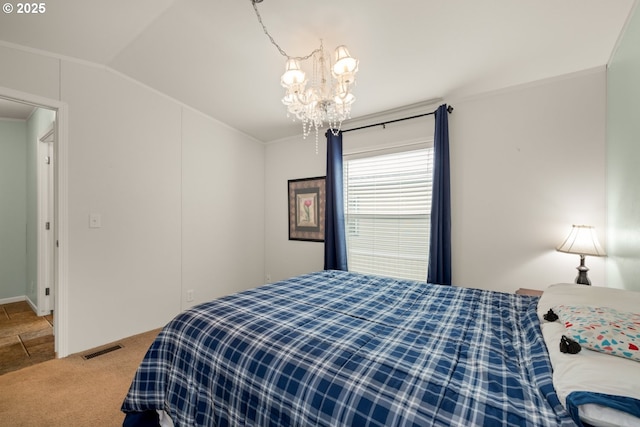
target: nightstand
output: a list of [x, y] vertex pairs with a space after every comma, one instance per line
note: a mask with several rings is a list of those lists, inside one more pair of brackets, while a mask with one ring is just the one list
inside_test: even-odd
[[535, 296], [540, 297], [543, 293], [543, 291], [534, 289], [522, 288], [520, 288], [514, 293], [520, 295]]

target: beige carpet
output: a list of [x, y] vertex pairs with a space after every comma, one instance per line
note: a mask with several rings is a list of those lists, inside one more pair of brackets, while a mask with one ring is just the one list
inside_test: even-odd
[[125, 415], [120, 412], [120, 407], [139, 364], [159, 330], [156, 330], [121, 340], [113, 344], [120, 344], [123, 348], [86, 360], [81, 356], [112, 345], [63, 358], [45, 362], [0, 376], [0, 426], [23, 427], [100, 427], [121, 426]]

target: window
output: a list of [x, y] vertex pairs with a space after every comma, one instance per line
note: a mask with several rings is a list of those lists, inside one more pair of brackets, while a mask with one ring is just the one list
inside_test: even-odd
[[344, 163], [345, 220], [349, 271], [425, 281], [427, 274], [429, 250], [430, 222], [433, 164], [433, 147], [421, 149], [354, 159], [345, 156]]

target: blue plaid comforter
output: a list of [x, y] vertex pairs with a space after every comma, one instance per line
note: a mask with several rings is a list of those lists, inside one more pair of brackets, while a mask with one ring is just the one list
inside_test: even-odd
[[256, 288], [209, 302], [183, 312], [163, 329], [140, 365], [122, 408], [125, 413], [162, 409], [170, 415], [176, 426], [483, 426], [575, 426], [558, 399], [552, 385], [551, 367], [536, 315], [536, 298], [481, 290], [435, 285], [334, 271], [323, 271]]

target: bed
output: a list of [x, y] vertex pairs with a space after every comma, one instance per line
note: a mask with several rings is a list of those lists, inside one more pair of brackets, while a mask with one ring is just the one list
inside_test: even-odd
[[423, 426], [576, 426], [562, 404], [553, 385], [551, 364], [541, 330], [536, 297], [429, 284], [337, 271], [321, 271], [270, 284], [201, 304], [181, 313], [163, 329], [143, 359], [121, 409], [126, 413], [124, 426]]

